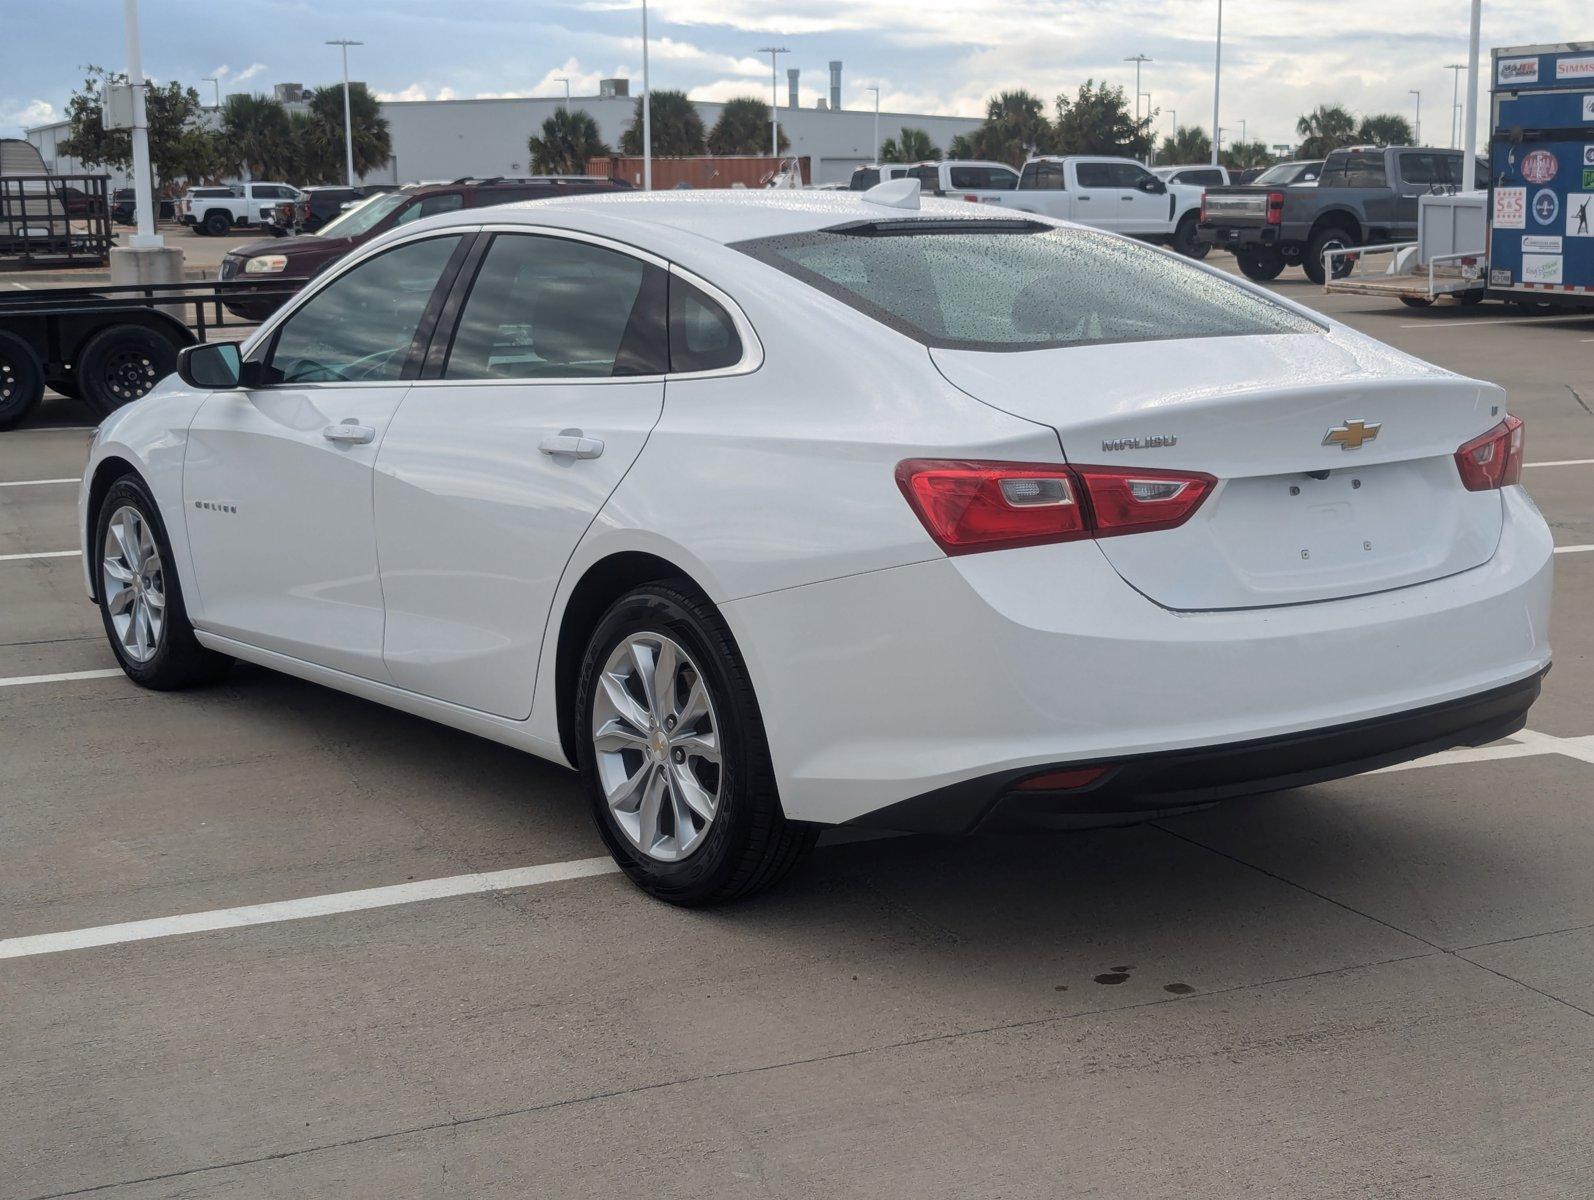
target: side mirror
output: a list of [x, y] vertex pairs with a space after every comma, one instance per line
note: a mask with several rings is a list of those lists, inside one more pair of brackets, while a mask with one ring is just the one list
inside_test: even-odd
[[231, 390], [239, 387], [242, 371], [240, 347], [237, 342], [203, 343], [185, 348], [179, 352], [176, 371], [184, 383], [192, 387], [208, 390]]
[[1167, 186], [1165, 182], [1159, 178], [1151, 178], [1153, 179], [1143, 180], [1140, 187], [1146, 192], [1152, 194], [1165, 194], [1167, 190]]

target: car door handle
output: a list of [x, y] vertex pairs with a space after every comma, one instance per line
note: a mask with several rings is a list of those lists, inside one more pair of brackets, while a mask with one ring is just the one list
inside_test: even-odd
[[1079, 195], [1078, 199], [1082, 201], [1088, 201], [1093, 198], [1089, 195]]
[[1136, 198], [1131, 195], [1124, 195], [1119, 198], [1123, 202], [1132, 202]]
[[350, 418], [340, 423], [326, 426], [322, 432], [323, 437], [329, 441], [352, 444], [368, 444], [374, 440], [376, 430], [372, 427], [359, 424], [355, 419]]
[[567, 456], [580, 459], [593, 459], [598, 457], [604, 452], [604, 443], [599, 439], [585, 437], [580, 429], [567, 429], [556, 435], [551, 435], [543, 439], [539, 447], [542, 453], [552, 456]]

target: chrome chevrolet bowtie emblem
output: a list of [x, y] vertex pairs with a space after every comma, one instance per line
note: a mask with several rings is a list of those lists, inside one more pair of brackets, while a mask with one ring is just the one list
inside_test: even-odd
[[1362, 419], [1351, 419], [1341, 425], [1331, 428], [1323, 438], [1323, 445], [1338, 445], [1344, 450], [1348, 451], [1360, 448], [1364, 443], [1376, 439], [1381, 428], [1381, 422], [1368, 423]]

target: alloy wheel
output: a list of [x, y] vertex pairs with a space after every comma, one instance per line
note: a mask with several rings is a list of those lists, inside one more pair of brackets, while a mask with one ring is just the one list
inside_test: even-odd
[[108, 522], [102, 551], [101, 580], [106, 609], [122, 652], [130, 661], [141, 665], [150, 661], [160, 648], [166, 621], [163, 563], [149, 523], [139, 510], [127, 504], [116, 510]]
[[628, 635], [615, 646], [604, 666], [594, 695], [591, 734], [600, 784], [616, 826], [638, 851], [657, 861], [672, 862], [687, 857], [700, 846], [719, 812], [722, 772], [718, 722], [706, 682], [692, 657], [675, 641], [659, 633], [641, 632]]

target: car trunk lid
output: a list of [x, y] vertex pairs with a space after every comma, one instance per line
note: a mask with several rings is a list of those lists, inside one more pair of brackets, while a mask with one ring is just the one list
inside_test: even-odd
[[1154, 601], [1175, 610], [1235, 609], [1328, 600], [1412, 585], [1475, 567], [1492, 557], [1503, 521], [1499, 492], [1468, 492], [1461, 484], [1454, 451], [1504, 417], [1504, 393], [1496, 387], [1445, 373], [1354, 334], [1292, 334], [1073, 347], [1012, 353], [931, 350], [932, 358], [950, 383], [995, 407], [1056, 428], [1069, 463], [1203, 472], [1220, 483], [1190, 520], [1176, 528], [1099, 539], [1100, 549], [1126, 581]]

